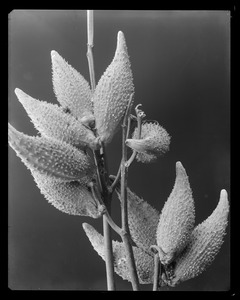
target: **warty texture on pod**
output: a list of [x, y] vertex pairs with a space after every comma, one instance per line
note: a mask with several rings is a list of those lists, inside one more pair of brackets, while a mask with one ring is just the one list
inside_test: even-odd
[[112, 61], [100, 79], [96, 87], [93, 97], [94, 113], [97, 131], [102, 141], [106, 144], [110, 142], [120, 123], [124, 116], [131, 95], [134, 91], [133, 79], [125, 38], [123, 33], [119, 30], [117, 38], [117, 45], [115, 55]]
[[187, 244], [189, 240], [192, 231], [194, 227], [195, 218], [195, 214], [194, 203], [188, 177], [184, 168], [180, 162], [176, 162], [176, 178], [174, 186], [172, 191], [170, 195], [165, 203], [161, 213], [157, 229], [156, 238], [158, 247], [160, 248], [160, 261], [165, 265], [170, 263]]
[[132, 138], [126, 140], [126, 145], [136, 151], [138, 152], [136, 157], [137, 161], [144, 163], [154, 162], [157, 158], [168, 151], [170, 142], [170, 137], [166, 130], [157, 123], [145, 122], [141, 128], [141, 137], [142, 138], [138, 139], [138, 128], [135, 129], [133, 133]]

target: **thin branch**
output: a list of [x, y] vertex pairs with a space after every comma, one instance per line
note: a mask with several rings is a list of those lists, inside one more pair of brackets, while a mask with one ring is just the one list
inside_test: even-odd
[[[137, 135], [137, 139], [140, 139], [141, 137], [142, 118], [145, 116], [143, 112], [137, 108], [142, 104], [138, 104], [135, 109], [136, 114], [137, 118], [137, 128], [138, 132]], [[134, 160], [137, 154], [137, 151], [135, 150], [133, 150], [133, 152], [131, 156], [126, 163], [126, 166], [129, 167]]]
[[87, 10], [87, 37], [88, 39], [87, 44], [88, 48], [87, 55], [89, 69], [90, 79], [92, 91], [94, 91], [96, 86], [95, 79], [94, 64], [93, 55], [93, 51], [94, 43], [93, 45], [94, 31], [94, 24], [93, 20], [94, 16], [93, 10]]
[[122, 227], [123, 233], [121, 236], [125, 248], [127, 260], [127, 264], [129, 269], [130, 277], [133, 290], [139, 290], [139, 282], [135, 263], [133, 251], [130, 240], [130, 234], [128, 224], [128, 215], [127, 192], [127, 176], [128, 174], [126, 166], [127, 156], [127, 147], [125, 141], [126, 141], [127, 127], [127, 121], [129, 117], [133, 94], [132, 94], [129, 101], [129, 104], [126, 111], [122, 126], [122, 151], [121, 174], [121, 213]]
[[159, 257], [159, 253], [155, 253], [154, 256], [154, 276], [153, 287], [153, 291], [157, 291], [158, 290], [159, 282], [159, 277], [161, 266]]
[[[107, 164], [104, 150], [104, 146], [99, 150], [93, 151], [94, 160], [97, 170], [97, 175], [99, 187], [101, 192], [101, 196], [103, 197], [105, 206], [106, 206], [109, 216], [111, 212], [111, 195], [108, 191], [107, 187], [106, 178], [108, 178], [108, 172], [105, 168]], [[107, 280], [107, 284], [108, 290], [115, 290], [114, 272], [113, 255], [112, 245], [111, 232], [106, 215], [103, 215], [103, 226], [104, 238], [105, 258], [106, 272]], [[94, 17], [93, 10], [87, 10], [87, 55], [92, 94], [94, 91], [96, 86], [93, 55], [93, 50], [94, 42], [93, 44], [94, 36]]]
[[109, 189], [110, 193], [112, 194], [114, 192], [117, 185], [120, 179], [121, 175], [121, 166], [120, 164], [118, 171], [117, 175], [116, 175], [114, 180], [110, 188]]
[[100, 202], [100, 203], [102, 206], [103, 215], [105, 216], [109, 224], [115, 232], [119, 234], [120, 236], [122, 235], [122, 231], [120, 227], [114, 222], [111, 216], [108, 211], [108, 209], [103, 201], [101, 196], [96, 188], [96, 187], [93, 182], [91, 182], [87, 185], [90, 187], [91, 191], [93, 197], [96, 202]]
[[150, 245], [150, 249], [154, 254], [154, 269], [153, 286], [153, 291], [158, 291], [160, 286], [159, 277], [161, 277], [161, 273], [162, 269], [161, 268], [161, 264], [159, 256], [159, 252], [161, 251], [161, 248], [156, 245], [152, 245], [151, 247]]

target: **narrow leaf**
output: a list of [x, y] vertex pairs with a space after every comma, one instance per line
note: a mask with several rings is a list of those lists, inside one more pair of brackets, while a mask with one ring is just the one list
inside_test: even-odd
[[[147, 252], [151, 253], [150, 246], [156, 244], [156, 230], [158, 225], [159, 219], [159, 212], [154, 208], [147, 202], [140, 198], [128, 188], [127, 190], [128, 208], [128, 221], [131, 237], [138, 247], [146, 251]], [[118, 196], [120, 201], [120, 194], [117, 189]]]
[[[152, 283], [153, 279], [153, 257], [139, 248], [134, 246], [133, 251], [140, 283], [143, 284], [147, 284]], [[125, 248], [122, 242], [114, 241], [113, 242], [114, 269], [114, 271], [125, 280], [131, 281], [130, 278], [130, 274], [128, 270], [127, 259], [126, 260]], [[86, 223], [83, 223], [83, 227], [94, 249], [101, 257], [104, 261], [104, 241], [103, 236], [99, 233], [90, 225]]]

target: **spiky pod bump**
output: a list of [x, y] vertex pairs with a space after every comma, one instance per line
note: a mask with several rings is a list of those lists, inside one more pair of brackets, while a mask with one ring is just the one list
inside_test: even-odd
[[93, 218], [97, 218], [101, 216], [102, 212], [102, 207], [99, 202], [94, 199], [89, 191], [85, 185], [77, 181], [65, 182], [59, 182], [49, 176], [43, 175], [36, 171], [31, 170], [31, 172], [37, 185], [41, 192], [48, 201], [51, 204], [60, 211], [71, 215], [75, 215], [88, 216]]
[[93, 96], [94, 112], [97, 130], [102, 142], [106, 143], [110, 142], [118, 126], [124, 115], [130, 96], [134, 91], [132, 74], [124, 34], [119, 30], [117, 40], [117, 46], [114, 58], [100, 79], [98, 83]]
[[79, 119], [85, 117], [89, 117], [93, 116], [93, 110], [91, 100], [92, 93], [88, 83], [81, 74], [77, 71], [62, 58], [55, 50], [51, 51], [52, 67], [52, 78], [54, 91], [59, 102], [64, 108], [68, 108], [73, 115]]
[[[150, 246], [156, 244], [156, 230], [158, 225], [159, 219], [159, 212], [148, 203], [139, 197], [128, 188], [127, 190], [128, 216], [128, 221], [130, 233], [132, 239], [136, 244], [140, 248], [151, 254]], [[117, 189], [118, 196], [120, 201], [120, 194]]]
[[190, 279], [197, 276], [203, 272], [212, 262], [219, 251], [223, 242], [223, 238], [225, 234], [226, 229], [229, 210], [229, 206], [228, 197], [226, 190], [222, 190], [220, 194], [220, 198], [219, 202], [217, 206], [211, 215], [194, 229], [191, 235], [190, 241], [187, 247], [180, 256], [176, 259], [175, 273], [175, 277], [171, 281], [169, 285], [174, 286], [180, 282]]
[[68, 113], [63, 112], [63, 109], [57, 105], [37, 100], [31, 97], [19, 89], [15, 89], [15, 92], [20, 102], [23, 106], [31, 119], [35, 127], [42, 135], [50, 138], [54, 138], [71, 144], [76, 146], [83, 147], [89, 146], [90, 148], [95, 149], [99, 148], [98, 140], [95, 136], [92, 131], [85, 126], [72, 115]]
[[141, 139], [138, 139], [138, 129], [136, 128], [133, 133], [132, 139], [126, 139], [126, 145], [134, 150], [136, 150], [138, 153], [136, 157], [137, 161], [139, 161], [143, 163], [147, 163], [155, 161], [157, 157], [163, 154], [168, 151], [170, 142], [170, 137], [166, 130], [161, 126], [157, 123], [146, 122], [142, 125], [141, 132]]
[[30, 170], [34, 170], [54, 178], [60, 181], [68, 181], [77, 180], [83, 182], [89, 182], [94, 174], [95, 170], [94, 164], [90, 156], [67, 143], [56, 140], [43, 137], [34, 137], [26, 135], [18, 131], [12, 126], [9, 123], [8, 136], [10, 145], [23, 162]]
[[[139, 248], [134, 246], [133, 250], [139, 281], [142, 284], [148, 284], [152, 283], [153, 279], [153, 268], [154, 270], [153, 262], [153, 258], [145, 252]], [[125, 280], [130, 281], [130, 275], [128, 269], [127, 260], [123, 243], [117, 241], [113, 241], [113, 246], [114, 268], [115, 272]], [[83, 223], [83, 227], [94, 249], [101, 257], [104, 261], [104, 240], [103, 236], [99, 233], [90, 225], [86, 223]]]
[[157, 244], [161, 249], [164, 253], [160, 253], [160, 259], [162, 263], [166, 265], [170, 263], [183, 249], [189, 241], [194, 225], [195, 219], [195, 215], [194, 202], [192, 196], [192, 192], [189, 183], [188, 177], [185, 170], [180, 162], [176, 162], [176, 178], [174, 186], [172, 191], [169, 197], [165, 203], [160, 216], [159, 223], [157, 229], [156, 240], [157, 238]]

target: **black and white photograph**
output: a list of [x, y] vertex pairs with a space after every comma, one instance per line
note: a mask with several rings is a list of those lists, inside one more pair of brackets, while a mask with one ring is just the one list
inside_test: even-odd
[[155, 291], [159, 292], [190, 291], [231, 291], [230, 271], [231, 208], [230, 179], [230, 47], [231, 10], [48, 10], [14, 9], [8, 15], [8, 256], [8, 286], [9, 290], [106, 291]]

